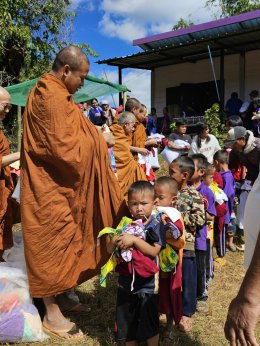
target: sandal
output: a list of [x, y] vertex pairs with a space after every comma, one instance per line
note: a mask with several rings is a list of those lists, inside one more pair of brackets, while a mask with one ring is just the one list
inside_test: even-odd
[[[74, 324], [73, 324], [72, 328], [68, 330], [64, 329], [59, 329], [55, 330], [51, 329], [43, 322], [42, 324], [43, 330], [47, 335], [51, 336], [63, 341], [71, 341], [80, 340], [84, 338], [84, 335], [80, 329]], [[61, 335], [67, 334], [68, 336], [69, 337], [63, 336]]]
[[86, 315], [90, 313], [91, 312], [91, 308], [85, 304], [79, 302], [78, 304], [74, 305], [71, 307], [67, 309], [61, 309], [61, 312], [65, 314], [75, 314]]

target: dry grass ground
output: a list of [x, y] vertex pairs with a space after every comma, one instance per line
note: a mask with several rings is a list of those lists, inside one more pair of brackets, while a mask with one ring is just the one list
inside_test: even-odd
[[[209, 301], [210, 309], [207, 315], [196, 313], [194, 317], [194, 327], [192, 332], [188, 334], [179, 333], [176, 329], [174, 332], [175, 338], [171, 346], [215, 346], [228, 345], [224, 337], [223, 328], [226, 316], [228, 306], [232, 298], [235, 296], [243, 277], [243, 254], [239, 253], [227, 253], [227, 266], [215, 268], [215, 277], [209, 289]], [[82, 342], [70, 342], [69, 345], [114, 346], [113, 335], [114, 314], [116, 294], [116, 273], [109, 276], [107, 288], [100, 288], [97, 277], [78, 287], [77, 291], [82, 301], [88, 303], [92, 310], [88, 315], [75, 318], [71, 317], [71, 320], [75, 321], [87, 335]], [[66, 344], [53, 338], [41, 343], [36, 344], [40, 346], [55, 345], [61, 345]], [[260, 341], [260, 329], [257, 336]], [[165, 325], [162, 324], [162, 332]]]
[[[192, 332], [188, 334], [179, 333], [176, 329], [174, 333], [175, 338], [171, 346], [215, 346], [228, 345], [224, 337], [223, 328], [229, 303], [236, 294], [244, 274], [243, 267], [243, 253], [228, 253], [226, 257], [227, 261], [226, 267], [215, 267], [215, 277], [209, 289], [209, 301], [210, 309], [207, 315], [196, 313], [194, 317], [194, 327]], [[81, 342], [75, 342], [63, 343], [54, 339], [50, 339], [45, 342], [36, 344], [40, 346], [55, 345], [73, 345], [114, 346], [113, 332], [114, 316], [116, 293], [116, 274], [111, 274], [108, 279], [108, 283], [107, 288], [101, 288], [98, 282], [98, 278], [94, 278], [78, 287], [77, 291], [82, 301], [86, 302], [91, 307], [92, 311], [86, 316], [80, 316], [76, 318], [71, 317], [86, 334], [85, 339]], [[157, 172], [156, 176], [167, 174], [167, 167], [163, 162], [161, 170]], [[258, 328], [258, 338], [260, 341], [260, 328]], [[162, 324], [161, 328], [163, 332], [164, 325]]]

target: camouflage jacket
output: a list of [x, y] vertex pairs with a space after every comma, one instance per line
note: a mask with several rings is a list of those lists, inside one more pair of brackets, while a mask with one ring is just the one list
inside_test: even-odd
[[181, 212], [185, 227], [186, 233], [185, 239], [186, 243], [183, 249], [190, 250], [194, 250], [195, 235], [196, 229], [204, 225], [206, 220], [205, 217], [205, 210], [203, 197], [201, 195], [195, 188], [189, 187], [190, 188], [183, 189], [178, 192], [178, 197], [176, 203], [176, 208]]

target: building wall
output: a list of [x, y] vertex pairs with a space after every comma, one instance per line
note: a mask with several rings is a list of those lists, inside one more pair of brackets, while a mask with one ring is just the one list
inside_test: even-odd
[[[207, 60], [202, 60], [195, 63], [187, 63], [156, 68], [153, 73], [152, 96], [151, 105], [157, 108], [157, 113], [162, 113], [162, 109], [166, 106], [166, 88], [179, 86], [182, 83], [202, 83], [214, 80], [210, 62], [208, 58]], [[260, 90], [260, 50], [259, 50], [246, 53], [245, 64], [245, 95], [239, 95], [242, 100], [247, 98], [250, 91], [254, 89]], [[239, 68], [240, 54], [230, 55], [225, 57], [225, 69], [224, 73], [225, 77], [225, 102], [230, 96], [231, 92], [236, 91], [239, 93]], [[220, 58], [213, 58], [214, 66], [217, 79], [220, 79]]]

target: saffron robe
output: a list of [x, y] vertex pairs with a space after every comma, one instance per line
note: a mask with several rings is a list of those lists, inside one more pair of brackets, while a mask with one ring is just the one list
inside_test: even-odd
[[[132, 136], [132, 143], [131, 145], [135, 147], [141, 148], [145, 148], [146, 137], [147, 137], [145, 128], [143, 124], [138, 122], [137, 123], [136, 128]], [[138, 160], [138, 154], [134, 155], [135, 159]]]
[[117, 215], [123, 199], [120, 189], [110, 165], [109, 157], [106, 143], [95, 127], [76, 106], [72, 97], [63, 82], [50, 73], [43, 75], [29, 95], [24, 114], [24, 125], [21, 156], [21, 209], [22, 227], [24, 236], [25, 254], [31, 295], [36, 298], [49, 297], [63, 292], [83, 282], [97, 274], [108, 258], [105, 239], [97, 239], [98, 232], [103, 228], [117, 223]]
[[[11, 175], [11, 170], [9, 166], [1, 167], [0, 180], [0, 250], [4, 250], [9, 248], [13, 246], [12, 235], [12, 223], [13, 225], [12, 206], [11, 195], [14, 188], [13, 181]], [[0, 129], [0, 166], [2, 166], [2, 160], [3, 156], [10, 154], [8, 141]]]
[[127, 197], [127, 193], [129, 188], [132, 184], [138, 180], [147, 180], [145, 173], [142, 169], [138, 163], [134, 158], [130, 150], [129, 136], [126, 136], [125, 132], [121, 125], [116, 124], [112, 124], [110, 127], [111, 132], [112, 132], [115, 139], [115, 144], [113, 148], [114, 155], [115, 157], [118, 180], [120, 186], [123, 194], [126, 199]]

